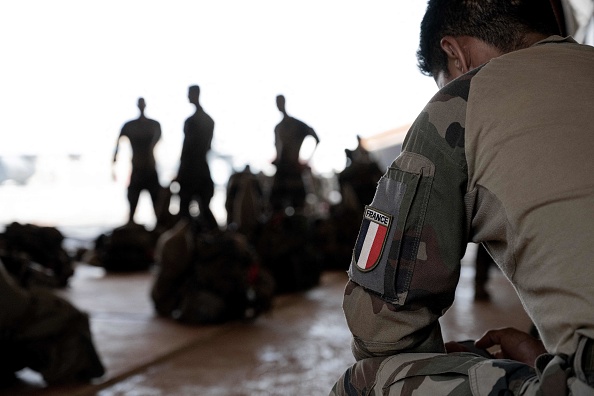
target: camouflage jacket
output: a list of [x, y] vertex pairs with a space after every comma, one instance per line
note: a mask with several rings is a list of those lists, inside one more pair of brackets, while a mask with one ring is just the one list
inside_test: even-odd
[[[594, 255], [593, 247], [580, 235], [594, 235], [593, 222], [582, 217], [584, 213], [594, 213], [594, 185], [583, 162], [592, 163], [591, 127], [594, 123], [592, 112], [580, 111], [594, 101], [593, 90], [594, 51], [569, 39], [553, 37], [531, 48], [502, 56], [448, 84], [436, 94], [414, 122], [404, 142], [402, 151], [381, 179], [374, 200], [367, 206], [355, 247], [343, 303], [346, 319], [353, 336], [353, 352], [357, 360], [380, 359], [406, 353], [445, 353], [438, 320], [452, 304], [460, 272], [460, 262], [468, 241], [483, 242], [516, 289], [544, 338], [546, 348], [556, 354], [573, 354], [582, 336], [593, 338], [594, 322], [591, 317], [594, 289], [583, 280], [573, 278], [572, 272], [594, 274], [588, 269]], [[576, 312], [560, 312], [551, 307], [562, 299], [576, 308]], [[578, 93], [567, 85], [574, 77], [586, 84]], [[541, 160], [557, 149], [564, 155], [547, 162]], [[558, 169], [578, 169], [566, 181]], [[573, 111], [558, 106], [564, 100], [570, 100]], [[553, 84], [545, 78], [551, 70], [557, 70]], [[571, 318], [578, 312], [586, 319], [579, 323]], [[550, 293], [556, 286], [568, 292]], [[546, 171], [535, 167], [540, 158]], [[562, 222], [561, 218], [572, 219], [572, 226]], [[557, 228], [546, 225], [552, 221]]]
[[354, 353], [356, 358], [386, 356], [401, 352], [445, 352], [438, 319], [453, 302], [460, 271], [460, 260], [466, 250], [467, 232], [464, 197], [468, 180], [464, 148], [464, 124], [467, 98], [471, 80], [479, 68], [443, 88], [431, 101], [412, 126], [404, 142], [402, 152], [379, 182], [376, 194], [371, 204], [366, 207], [363, 221], [357, 240], [349, 273], [351, 281], [347, 286], [344, 301], [345, 314], [354, 338]]

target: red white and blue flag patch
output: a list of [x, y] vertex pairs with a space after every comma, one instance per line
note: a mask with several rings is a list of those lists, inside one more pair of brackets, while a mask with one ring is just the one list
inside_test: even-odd
[[385, 243], [392, 220], [392, 216], [379, 211], [367, 205], [364, 212], [363, 220], [354, 251], [354, 260], [358, 269], [362, 271], [368, 271], [374, 268], [379, 262]]

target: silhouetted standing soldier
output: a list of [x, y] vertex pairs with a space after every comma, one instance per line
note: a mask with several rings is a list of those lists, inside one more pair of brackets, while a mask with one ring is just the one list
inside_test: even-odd
[[191, 218], [189, 207], [192, 200], [197, 200], [200, 213], [208, 229], [219, 227], [209, 205], [214, 193], [214, 184], [211, 177], [207, 157], [213, 137], [214, 121], [203, 109], [199, 102], [200, 89], [198, 85], [189, 86], [188, 95], [189, 102], [196, 106], [196, 112], [186, 120], [184, 126], [184, 137], [178, 174], [175, 180], [180, 184], [180, 217]]
[[126, 122], [122, 128], [117, 140], [113, 160], [114, 164], [116, 162], [120, 139], [127, 136], [132, 149], [132, 169], [127, 196], [129, 203], [129, 223], [133, 223], [133, 220], [140, 194], [142, 190], [147, 190], [151, 197], [152, 203], [156, 213], [157, 201], [161, 187], [156, 169], [156, 163], [153, 151], [161, 136], [161, 128], [159, 122], [146, 117], [144, 113], [146, 105], [144, 98], [140, 97], [137, 104], [140, 111], [140, 115], [137, 119]]
[[305, 199], [305, 188], [302, 178], [303, 165], [299, 162], [299, 155], [302, 144], [304, 140], [307, 136], [312, 136], [316, 141], [316, 146], [319, 142], [319, 138], [313, 129], [303, 122], [288, 115], [285, 108], [285, 97], [279, 94], [276, 98], [278, 110], [282, 113], [283, 117], [281, 121], [275, 128], [275, 144], [277, 153], [277, 157], [273, 162], [277, 169], [275, 174], [270, 197], [270, 201], [273, 209], [281, 209], [288, 205], [299, 208], [303, 206]]

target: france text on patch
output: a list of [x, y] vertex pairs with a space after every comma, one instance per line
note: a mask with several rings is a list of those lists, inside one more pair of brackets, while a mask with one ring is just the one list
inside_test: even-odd
[[374, 268], [378, 263], [381, 256], [392, 220], [392, 216], [379, 211], [369, 206], [366, 206], [360, 231], [358, 237], [354, 253], [356, 265], [359, 270], [364, 271], [368, 271]]

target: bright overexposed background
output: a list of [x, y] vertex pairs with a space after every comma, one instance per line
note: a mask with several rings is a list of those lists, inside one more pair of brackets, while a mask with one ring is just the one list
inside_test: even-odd
[[[11, 221], [74, 224], [119, 223], [126, 219], [127, 203], [125, 196], [129, 155], [125, 147], [116, 165], [117, 181], [111, 179], [111, 161], [116, 140], [123, 122], [137, 117], [136, 99], [142, 95], [147, 101], [146, 115], [160, 122], [164, 133], [156, 151], [161, 181], [165, 186], [175, 175], [183, 138], [183, 122], [194, 110], [187, 100], [187, 86], [197, 83], [201, 88], [201, 104], [216, 122], [211, 161], [215, 182], [221, 187], [232, 170], [250, 164], [253, 170], [271, 174], [275, 171], [269, 162], [275, 157], [273, 128], [281, 118], [274, 101], [277, 94], [285, 94], [288, 113], [313, 127], [322, 141], [314, 152], [312, 143], [307, 141], [304, 155], [316, 173], [325, 174], [341, 170], [345, 166], [344, 148], [355, 148], [357, 135], [368, 137], [410, 123], [436, 89], [433, 80], [420, 74], [416, 66], [419, 26], [427, 2], [420, 0], [306, 0], [294, 1], [272, 0], [178, 0], [174, 1], [106, 0], [14, 0], [0, 2], [0, 49], [3, 57], [0, 78], [0, 157], [9, 158], [25, 154], [37, 157], [36, 172], [26, 186], [0, 185], [0, 223]], [[139, 217], [150, 206], [143, 194]]]

